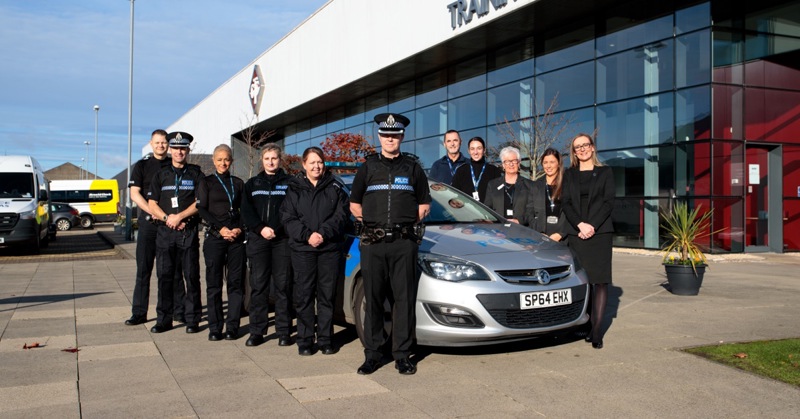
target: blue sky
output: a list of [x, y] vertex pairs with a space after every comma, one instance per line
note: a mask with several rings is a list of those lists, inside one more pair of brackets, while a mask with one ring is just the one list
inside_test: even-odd
[[[126, 168], [127, 156], [130, 1], [123, 0], [0, 0], [0, 155], [33, 155], [46, 170], [69, 161], [78, 166], [87, 155], [86, 140], [91, 142], [88, 151], [88, 169], [95, 172], [95, 118], [94, 105], [100, 105], [98, 117], [98, 175], [108, 179]], [[134, 27], [133, 135], [132, 160], [137, 160], [152, 131], [169, 125], [321, 7], [328, 0], [137, 0], [135, 4]]]

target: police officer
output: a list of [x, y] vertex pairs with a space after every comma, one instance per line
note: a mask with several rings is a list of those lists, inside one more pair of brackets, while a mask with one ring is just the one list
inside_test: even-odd
[[194, 137], [184, 132], [172, 132], [167, 135], [172, 159], [172, 165], [159, 171], [152, 181], [147, 195], [150, 212], [155, 220], [159, 223], [157, 234], [157, 267], [158, 285], [157, 324], [151, 328], [151, 333], [161, 333], [171, 329], [174, 306], [173, 289], [173, 279], [177, 261], [180, 261], [186, 285], [185, 313], [186, 317], [186, 333], [199, 333], [198, 324], [201, 318], [201, 304], [199, 274], [199, 251], [198, 222], [196, 203], [196, 189], [204, 177], [199, 167], [187, 163], [190, 144]]
[[[203, 249], [206, 267], [207, 306], [210, 341], [218, 341], [223, 339], [222, 329], [224, 320], [225, 331], [224, 340], [234, 340], [238, 338], [243, 299], [243, 281], [246, 263], [244, 239], [245, 235], [240, 213], [244, 182], [239, 178], [230, 174], [229, 170], [233, 161], [231, 147], [222, 143], [214, 149], [212, 157], [216, 172], [206, 177], [200, 184], [197, 194], [197, 208], [201, 217], [207, 224]], [[227, 316], [223, 318], [222, 295], [223, 278], [227, 267], [227, 295], [228, 299]]]
[[[138, 229], [136, 249], [137, 272], [132, 301], [132, 315], [124, 324], [129, 325], [138, 325], [146, 322], [149, 303], [150, 287], [150, 282], [156, 251], [156, 239], [157, 227], [151, 221], [148, 202], [143, 195], [149, 190], [151, 181], [155, 174], [164, 168], [171, 166], [172, 162], [167, 153], [168, 143], [166, 138], [167, 132], [162, 129], [157, 129], [151, 133], [150, 145], [153, 152], [136, 163], [133, 168], [129, 185], [131, 200], [137, 204], [138, 210]], [[174, 316], [176, 321], [183, 322], [183, 301], [185, 297], [185, 289], [183, 285], [182, 276], [176, 272], [176, 279], [174, 283]]]
[[242, 210], [243, 220], [248, 229], [246, 251], [250, 264], [251, 272], [250, 279], [249, 336], [245, 346], [257, 346], [264, 342], [268, 321], [268, 302], [270, 291], [270, 276], [274, 279], [275, 326], [279, 346], [291, 346], [292, 342], [290, 335], [291, 317], [290, 313], [291, 301], [291, 268], [288, 238], [280, 217], [279, 209], [285, 198], [290, 178], [280, 167], [282, 151], [276, 143], [269, 143], [261, 150], [261, 161], [263, 170], [245, 183]]
[[383, 332], [384, 302], [389, 295], [394, 303], [392, 314], [392, 355], [395, 360], [395, 367], [402, 374], [414, 374], [417, 368], [409, 359], [415, 325], [414, 313], [416, 301], [417, 282], [416, 269], [418, 246], [422, 233], [414, 227], [429, 213], [431, 199], [426, 175], [418, 162], [414, 157], [400, 153], [400, 144], [410, 120], [402, 115], [390, 114], [378, 114], [374, 119], [379, 126], [378, 132], [381, 145], [381, 153], [368, 156], [354, 178], [351, 194], [351, 211], [358, 221], [364, 222], [360, 247], [366, 299], [366, 309], [364, 331], [365, 361], [356, 371], [360, 374], [370, 374], [380, 367], [381, 349], [385, 339]]

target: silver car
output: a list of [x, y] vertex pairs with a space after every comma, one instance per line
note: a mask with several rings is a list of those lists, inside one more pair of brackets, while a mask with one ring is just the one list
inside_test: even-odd
[[[416, 309], [416, 340], [418, 344], [436, 346], [471, 346], [513, 341], [576, 328], [588, 322], [587, 305], [588, 284], [585, 275], [568, 248], [531, 229], [507, 221], [499, 215], [456, 189], [444, 184], [428, 181], [432, 198], [430, 215], [424, 220], [427, 227], [419, 252], [418, 263], [419, 282]], [[345, 275], [338, 297], [343, 311], [338, 314], [347, 322], [356, 326], [359, 337], [363, 339], [363, 326], [365, 303], [358, 239], [353, 237], [346, 260]], [[388, 300], [385, 331], [391, 330]], [[351, 177], [343, 177], [346, 183], [352, 182]]]

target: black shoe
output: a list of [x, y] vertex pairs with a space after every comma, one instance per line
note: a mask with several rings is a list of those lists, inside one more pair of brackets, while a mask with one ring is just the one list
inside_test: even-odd
[[186, 319], [184, 315], [176, 315], [173, 317], [173, 321], [177, 323], [186, 323]]
[[278, 340], [278, 345], [281, 346], [289, 346], [293, 345], [294, 342], [290, 336], [280, 336]]
[[258, 346], [264, 343], [264, 337], [261, 335], [250, 335], [250, 336], [246, 342], [245, 345], [249, 347], [253, 347]]
[[200, 331], [199, 326], [195, 325], [187, 325], [186, 328], [186, 333], [190, 334], [194, 334], [199, 332]]
[[209, 333], [208, 340], [211, 341], [219, 341], [223, 340], [224, 336], [223, 336], [222, 332], [213, 332], [213, 331]]
[[227, 331], [225, 334], [225, 340], [229, 340], [229, 341], [238, 339], [238, 332], [231, 331]]
[[158, 323], [157, 324], [153, 326], [150, 330], [151, 333], [162, 333], [171, 330], [174, 326], [170, 323], [166, 323], [162, 324]]
[[327, 345], [322, 345], [320, 346], [320, 350], [323, 355], [330, 355], [334, 354], [338, 352], [337, 348], [330, 344], [325, 344]]
[[146, 316], [138, 316], [134, 315], [125, 321], [125, 325], [127, 325], [131, 326], [136, 325], [143, 324], [147, 322], [147, 320]]
[[395, 367], [399, 372], [400, 374], [407, 375], [411, 375], [416, 373], [416, 366], [407, 358], [402, 358], [395, 361]]
[[298, 354], [302, 356], [309, 356], [313, 355], [313, 346], [309, 345], [298, 345]]
[[603, 347], [603, 343], [602, 339], [597, 340], [599, 341], [592, 341], [592, 347], [596, 349], [602, 349]]
[[373, 373], [381, 366], [380, 361], [368, 358], [364, 362], [358, 369], [357, 373], [361, 375], [369, 375]]

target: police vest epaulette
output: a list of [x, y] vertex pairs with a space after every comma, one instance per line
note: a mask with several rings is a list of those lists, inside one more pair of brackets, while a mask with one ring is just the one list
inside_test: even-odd
[[153, 158], [153, 153], [149, 153], [144, 156], [143, 156], [142, 160], [147, 161], [145, 160], [149, 160], [152, 156]]
[[406, 152], [402, 152], [401, 154], [410, 158], [416, 162], [421, 164], [420, 160], [418, 156], [412, 153]]
[[379, 160], [380, 153], [373, 153], [365, 156], [365, 161], [374, 160]]

